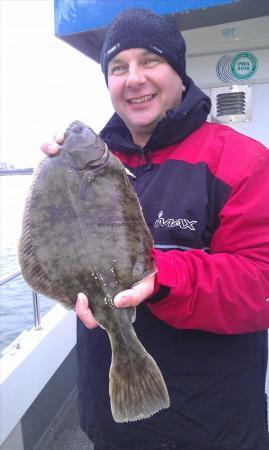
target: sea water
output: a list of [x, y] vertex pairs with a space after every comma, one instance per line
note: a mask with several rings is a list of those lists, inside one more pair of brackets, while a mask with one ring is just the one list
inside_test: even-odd
[[[8, 175], [4, 176], [0, 176], [0, 244], [1, 251], [0, 260], [0, 275], [1, 279], [10, 274], [20, 270], [17, 254], [18, 239], [20, 235], [23, 211], [26, 198], [32, 179], [32, 175]], [[32, 293], [31, 289], [25, 283], [22, 276], [20, 276], [10, 281], [0, 287], [0, 352], [18, 336], [22, 331], [30, 329], [34, 326], [34, 319]], [[41, 316], [45, 314], [55, 303], [54, 301], [38, 294], [40, 302]]]

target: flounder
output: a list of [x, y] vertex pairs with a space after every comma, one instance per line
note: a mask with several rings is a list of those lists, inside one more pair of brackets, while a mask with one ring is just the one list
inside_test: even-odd
[[88, 297], [91, 309], [98, 324], [107, 331], [111, 343], [112, 355], [109, 377], [109, 390], [112, 414], [115, 421], [124, 422], [147, 418], [162, 409], [169, 407], [169, 398], [166, 386], [161, 373], [155, 361], [147, 352], [137, 337], [132, 324], [135, 314], [135, 308], [115, 308], [113, 301], [116, 294], [131, 287], [151, 274], [155, 273], [156, 269], [151, 253], [153, 240], [144, 220], [140, 204], [128, 178], [124, 167], [117, 157], [110, 152], [104, 142], [90, 128], [79, 121], [74, 121], [65, 132], [65, 139], [58, 155], [45, 158], [34, 172], [32, 185], [26, 202], [21, 235], [19, 243], [19, 260], [23, 275], [26, 281], [34, 290], [58, 301], [68, 308], [74, 308], [78, 292], [84, 292]]

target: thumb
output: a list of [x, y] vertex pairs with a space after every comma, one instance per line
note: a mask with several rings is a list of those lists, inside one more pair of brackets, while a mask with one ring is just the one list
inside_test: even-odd
[[142, 300], [137, 292], [132, 288], [121, 292], [116, 295], [114, 299], [114, 305], [117, 307], [128, 307], [137, 306]]
[[116, 295], [114, 299], [114, 303], [116, 307], [131, 307], [136, 306], [147, 298], [152, 294], [154, 290], [155, 278], [155, 274], [151, 274], [145, 278], [140, 282], [136, 284], [130, 289], [121, 292]]

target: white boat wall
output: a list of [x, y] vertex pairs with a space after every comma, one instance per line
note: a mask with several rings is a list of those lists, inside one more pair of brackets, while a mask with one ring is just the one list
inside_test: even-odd
[[17, 450], [38, 448], [39, 442], [52, 423], [75, 391], [76, 365], [75, 361], [76, 323], [74, 312], [65, 310], [61, 305], [57, 304], [43, 317], [41, 328], [25, 331], [12, 343], [6, 348], [0, 362], [1, 366], [0, 373], [0, 450]]

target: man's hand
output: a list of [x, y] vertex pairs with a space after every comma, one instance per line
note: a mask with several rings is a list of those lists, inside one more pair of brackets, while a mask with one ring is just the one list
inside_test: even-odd
[[57, 154], [59, 152], [60, 146], [61, 145], [63, 144], [64, 140], [64, 134], [57, 133], [54, 137], [54, 141], [51, 143], [45, 143], [40, 146], [42, 147], [40, 147], [43, 152], [44, 153], [49, 156], [53, 156]]
[[95, 320], [91, 311], [89, 307], [88, 299], [86, 295], [82, 293], [78, 293], [77, 301], [75, 307], [75, 311], [77, 315], [81, 320], [87, 328], [92, 329], [98, 326], [97, 322]]
[[154, 290], [155, 274], [152, 274], [145, 278], [145, 279], [138, 283], [130, 289], [121, 292], [115, 296], [114, 301], [114, 305], [117, 307], [133, 307], [137, 306], [147, 298], [151, 296]]
[[[134, 286], [130, 289], [121, 292], [116, 295], [114, 299], [114, 305], [119, 308], [124, 307], [133, 307], [137, 306], [147, 298], [151, 296], [153, 292], [154, 288], [155, 278], [155, 274], [149, 276]], [[93, 316], [91, 311], [89, 307], [88, 300], [85, 294], [79, 292], [75, 308], [76, 313], [81, 320], [87, 328], [93, 329], [98, 325]]]

